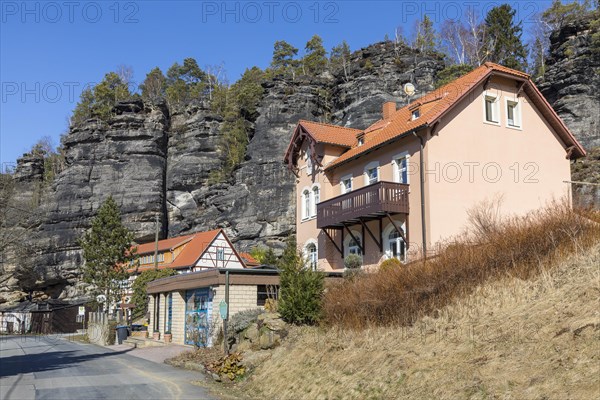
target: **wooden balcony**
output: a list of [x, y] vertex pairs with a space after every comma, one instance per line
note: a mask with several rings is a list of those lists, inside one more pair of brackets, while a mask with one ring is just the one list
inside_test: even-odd
[[345, 224], [350, 225], [359, 222], [359, 219], [365, 220], [378, 219], [387, 214], [409, 214], [409, 201], [408, 197], [409, 189], [409, 185], [397, 183], [381, 181], [322, 202], [317, 205], [317, 226], [319, 229], [332, 228], [340, 228]]

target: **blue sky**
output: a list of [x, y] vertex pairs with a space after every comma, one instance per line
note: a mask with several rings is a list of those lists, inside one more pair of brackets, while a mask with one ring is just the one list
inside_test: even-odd
[[[447, 18], [454, 18], [475, 4], [481, 14], [503, 1], [271, 1], [98, 1], [13, 1], [1, 0], [0, 41], [0, 162], [2, 166], [11, 165], [41, 137], [50, 135], [58, 145], [60, 134], [66, 131], [68, 118], [85, 86], [101, 80], [104, 74], [123, 64], [133, 67], [135, 82], [140, 82], [148, 71], [158, 65], [164, 72], [170, 65], [187, 57], [194, 57], [201, 67], [223, 63], [230, 82], [235, 81], [246, 68], [256, 65], [264, 69], [270, 61], [275, 40], [285, 40], [301, 49], [313, 33], [322, 36], [327, 50], [344, 40], [355, 50], [394, 34], [396, 27], [403, 26], [406, 33], [425, 12], [438, 24]], [[525, 24], [524, 29], [535, 13], [547, 8], [552, 1], [509, 1]]]

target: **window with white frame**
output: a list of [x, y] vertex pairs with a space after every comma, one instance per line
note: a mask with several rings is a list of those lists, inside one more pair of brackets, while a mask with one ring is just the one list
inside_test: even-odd
[[407, 153], [402, 153], [402, 154], [395, 156], [393, 161], [394, 173], [394, 181], [398, 183], [409, 184], [409, 161], [410, 155]]
[[302, 200], [302, 205], [303, 203], [302, 210], [302, 219], [306, 219], [310, 217], [310, 210], [311, 206], [310, 191], [307, 189], [303, 191]]
[[312, 190], [312, 205], [311, 216], [316, 216], [317, 212], [317, 205], [320, 201], [320, 189], [318, 186], [314, 186]]
[[217, 261], [224, 261], [225, 259], [225, 249], [222, 247], [218, 247], [216, 251], [216, 257]]
[[361, 235], [356, 232], [353, 231], [353, 234], [356, 239], [356, 240], [350, 236], [349, 237], [346, 248], [346, 256], [350, 254], [351, 254], [361, 255], [361, 247], [362, 239]]
[[369, 185], [375, 183], [379, 180], [378, 171], [378, 166], [379, 166], [378, 162], [371, 162], [365, 166], [364, 172], [365, 176], [365, 185]]
[[484, 101], [484, 117], [485, 121], [491, 123], [495, 124], [499, 124], [499, 104], [497, 95], [490, 93], [486, 92], [483, 97]]
[[341, 193], [343, 194], [348, 193], [352, 191], [352, 180], [351, 176], [346, 176], [341, 178]]
[[164, 262], [164, 253], [160, 253], [159, 255], [158, 253], [158, 262]]
[[373, 167], [368, 170], [367, 171], [368, 184], [372, 184], [377, 182], [378, 180], [378, 169], [377, 167]]
[[318, 257], [317, 247], [315, 243], [309, 243], [306, 247], [306, 258], [307, 256], [308, 266], [312, 269], [310, 270], [316, 271], [317, 269]]
[[420, 116], [420, 110], [418, 109], [412, 111], [411, 119], [414, 120], [418, 119]]
[[520, 104], [518, 100], [514, 100], [506, 99], [506, 110], [507, 126], [515, 128], [521, 128], [521, 109]]
[[406, 246], [405, 242], [401, 235], [400, 235], [396, 229], [393, 229], [387, 238], [387, 248], [386, 250], [388, 257], [393, 258], [400, 259], [398, 260], [405, 261]]

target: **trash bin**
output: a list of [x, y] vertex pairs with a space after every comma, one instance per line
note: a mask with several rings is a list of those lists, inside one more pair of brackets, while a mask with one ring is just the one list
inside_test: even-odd
[[126, 326], [117, 326], [116, 328], [117, 332], [117, 336], [118, 344], [122, 344], [124, 340], [128, 339], [127, 338], [128, 331], [128, 327]]

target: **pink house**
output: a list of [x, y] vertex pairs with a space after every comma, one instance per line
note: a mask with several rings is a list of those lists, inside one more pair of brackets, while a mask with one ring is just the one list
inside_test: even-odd
[[312, 268], [324, 270], [344, 269], [344, 259], [349, 253], [361, 254], [364, 266], [376, 266], [386, 258], [395, 257], [405, 262], [434, 252], [438, 245], [461, 233], [467, 227], [469, 210], [487, 201], [501, 199], [499, 211], [501, 215], [521, 215], [545, 205], [554, 200], [570, 199], [570, 161], [585, 155], [585, 151], [541, 94], [527, 74], [488, 62], [471, 72], [399, 109], [394, 102], [384, 103], [382, 119], [363, 130], [300, 120], [297, 125], [284, 159], [297, 176], [297, 239]]

